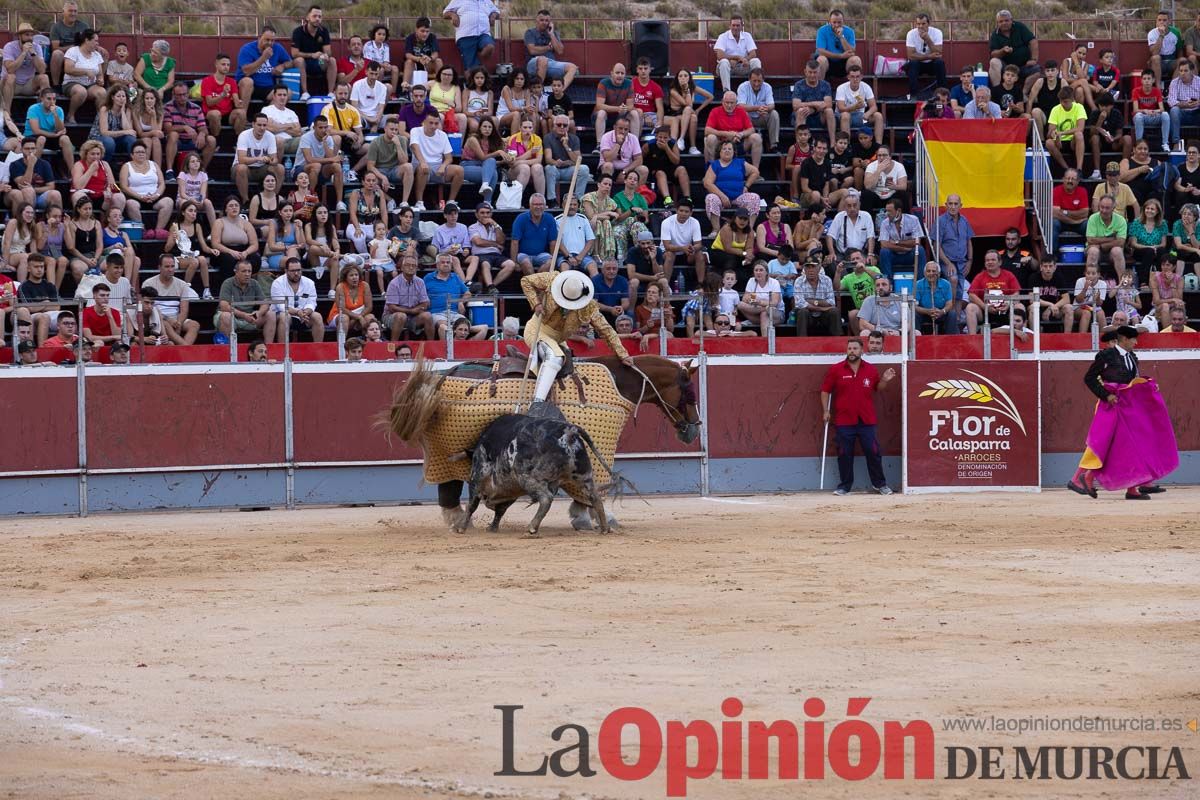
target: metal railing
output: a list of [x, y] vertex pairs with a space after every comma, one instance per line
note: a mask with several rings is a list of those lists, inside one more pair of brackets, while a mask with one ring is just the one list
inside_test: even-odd
[[916, 180], [917, 202], [922, 211], [922, 220], [931, 248], [931, 260], [940, 263], [940, 230], [937, 224], [941, 202], [939, 180], [924, 139], [921, 122], [916, 123], [914, 140], [916, 151]]
[[1035, 216], [1045, 242], [1047, 254], [1052, 254], [1054, 250], [1052, 193], [1053, 189], [1053, 179], [1046, 151], [1036, 125], [1030, 120], [1032, 139], [1030, 177], [1030, 185]]

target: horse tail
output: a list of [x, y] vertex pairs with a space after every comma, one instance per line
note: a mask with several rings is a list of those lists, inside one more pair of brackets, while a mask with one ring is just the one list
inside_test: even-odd
[[403, 442], [413, 442], [430, 429], [439, 410], [441, 401], [440, 388], [443, 376], [429, 368], [423, 358], [418, 358], [406, 382], [394, 390], [390, 408], [379, 413], [375, 419], [375, 428], [382, 429], [389, 440], [393, 434]]

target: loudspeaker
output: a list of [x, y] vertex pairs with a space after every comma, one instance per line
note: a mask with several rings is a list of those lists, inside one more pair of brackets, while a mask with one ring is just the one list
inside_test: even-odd
[[652, 76], [659, 77], [669, 75], [669, 23], [662, 20], [646, 20], [633, 22], [632, 57], [629, 68], [630, 75], [636, 74], [635, 69], [636, 62], [643, 57], [650, 59]]

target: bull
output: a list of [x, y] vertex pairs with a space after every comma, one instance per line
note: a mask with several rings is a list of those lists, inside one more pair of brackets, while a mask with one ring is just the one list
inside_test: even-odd
[[609, 525], [601, 497], [595, 488], [589, 449], [604, 465], [604, 460], [587, 432], [578, 426], [565, 421], [553, 406], [544, 406], [550, 417], [510, 414], [501, 416], [486, 426], [473, 450], [455, 457], [472, 459], [468, 505], [463, 515], [452, 524], [452, 531], [458, 533], [464, 531], [481, 502], [494, 512], [494, 518], [488, 530], [494, 532], [508, 508], [521, 497], [528, 496], [539, 505], [527, 530], [527, 536], [536, 537], [541, 523], [560, 487], [569, 483], [578, 487], [587, 498], [588, 511], [602, 533], [609, 533]]

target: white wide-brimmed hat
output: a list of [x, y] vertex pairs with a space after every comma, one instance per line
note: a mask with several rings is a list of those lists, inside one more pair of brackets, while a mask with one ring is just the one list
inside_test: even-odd
[[582, 272], [572, 271], [561, 272], [554, 278], [550, 289], [551, 295], [559, 307], [569, 310], [580, 310], [593, 300], [594, 287], [591, 281]]

